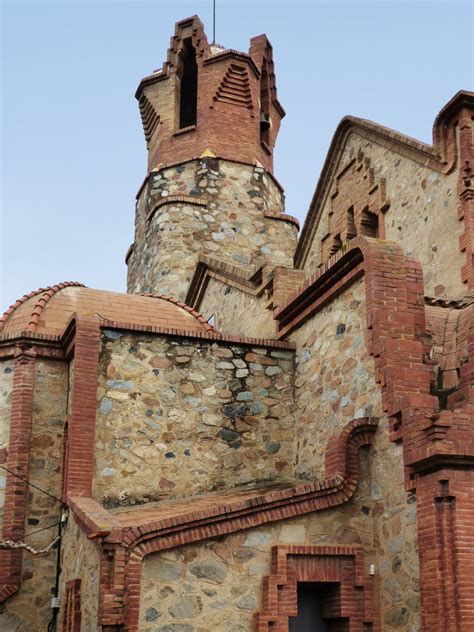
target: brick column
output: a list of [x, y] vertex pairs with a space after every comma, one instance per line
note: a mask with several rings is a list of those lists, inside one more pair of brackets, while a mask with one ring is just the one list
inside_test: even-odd
[[[28, 483], [29, 467], [33, 396], [36, 367], [36, 353], [30, 349], [18, 347], [15, 354], [11, 417], [7, 467], [9, 472], [7, 473], [2, 538], [6, 540], [20, 541], [24, 538], [28, 498]], [[0, 603], [18, 590], [21, 584], [22, 550], [0, 550]], [[11, 473], [12, 471], [22, 477], [24, 481]]]
[[460, 632], [474, 629], [474, 529], [474, 475], [472, 471], [459, 469], [450, 469], [441, 471], [422, 477], [417, 486], [418, 531], [420, 544], [420, 581], [423, 588], [421, 592], [421, 601], [423, 629], [444, 632]]
[[98, 317], [77, 317], [76, 325], [71, 407], [68, 426], [67, 455], [66, 494], [92, 495], [96, 416], [96, 397], [98, 381], [98, 372], [100, 348], [100, 329]]

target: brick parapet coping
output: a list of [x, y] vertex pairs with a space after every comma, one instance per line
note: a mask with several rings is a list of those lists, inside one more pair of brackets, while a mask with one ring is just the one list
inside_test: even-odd
[[[295, 254], [295, 267], [302, 268], [309, 253], [309, 249], [330, 189], [330, 185], [340, 165], [344, 147], [350, 134], [355, 133], [368, 140], [409, 158], [415, 162], [443, 174], [451, 173], [461, 163], [459, 153], [462, 149], [458, 148], [456, 138], [457, 116], [462, 109], [472, 109], [474, 102], [474, 93], [460, 91], [443, 109], [436, 118], [433, 130], [433, 145], [426, 144], [369, 121], [350, 116], [343, 118], [335, 132], [305, 221]], [[471, 131], [461, 142], [468, 150]]]
[[349, 619], [349, 630], [361, 630], [368, 629], [378, 632], [380, 628], [380, 621], [374, 605], [373, 577], [368, 577], [365, 571], [364, 552], [361, 547], [351, 546], [323, 546], [277, 545], [272, 548], [271, 574], [264, 579], [262, 611], [255, 615], [255, 632], [288, 632], [288, 618], [297, 615], [297, 586], [299, 582], [309, 582], [321, 584], [330, 584], [331, 595], [329, 600], [325, 600], [325, 619]]
[[[28, 482], [30, 454], [30, 446], [33, 412], [33, 397], [36, 369], [36, 355], [32, 349], [17, 347], [14, 362], [14, 368], [10, 428], [5, 496], [3, 512], [2, 540], [20, 541], [24, 540], [28, 501]], [[0, 551], [0, 603], [18, 591], [21, 585], [22, 555], [22, 549]], [[19, 474], [23, 480], [11, 473]]]
[[[101, 566], [110, 565], [112, 550], [118, 565], [112, 574], [104, 572], [104, 576], [109, 578], [108, 586], [102, 588], [100, 621], [102, 625], [116, 625], [124, 623], [129, 631], [138, 629], [140, 579], [142, 559], [151, 553], [273, 522], [335, 506], [347, 502], [352, 496], [357, 486], [357, 454], [360, 447], [371, 444], [378, 420], [370, 418], [354, 419], [333, 441], [337, 444], [329, 453], [327, 464], [328, 477], [322, 481], [268, 491], [262, 494], [223, 503], [217, 496], [207, 507], [193, 511], [191, 502], [187, 504], [189, 510], [169, 518], [152, 520], [138, 527], [124, 527], [120, 520], [120, 516], [112, 514], [91, 498], [69, 493], [68, 502], [78, 522], [87, 534], [108, 551], [108, 563], [104, 553]], [[118, 612], [110, 606], [116, 599], [125, 603], [126, 611]], [[125, 580], [127, 597], [125, 602], [123, 585]], [[140, 515], [140, 508], [136, 508], [137, 519]]]

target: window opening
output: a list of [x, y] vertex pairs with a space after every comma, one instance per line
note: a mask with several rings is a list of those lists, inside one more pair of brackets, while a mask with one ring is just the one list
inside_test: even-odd
[[362, 212], [361, 221], [361, 231], [362, 235], [370, 237], [379, 237], [379, 223], [378, 216], [368, 210], [366, 207]]
[[267, 61], [265, 59], [262, 66], [262, 73], [260, 85], [260, 138], [265, 144], [269, 145], [270, 116], [269, 117], [270, 101], [270, 94]]
[[355, 222], [354, 212], [354, 208], [350, 207], [347, 212], [347, 240], [354, 238], [357, 234]]
[[196, 58], [196, 52], [193, 46], [190, 38], [184, 40], [181, 55], [180, 95], [179, 126], [180, 129], [191, 126], [196, 124], [197, 118], [197, 82], [198, 78]]

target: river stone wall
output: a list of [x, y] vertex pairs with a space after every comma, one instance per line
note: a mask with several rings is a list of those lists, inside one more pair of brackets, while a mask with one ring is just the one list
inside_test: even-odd
[[[386, 195], [391, 203], [384, 217], [386, 239], [400, 244], [406, 254], [415, 256], [423, 264], [426, 295], [448, 299], [461, 298], [467, 291], [461, 280], [461, 268], [465, 262], [465, 255], [459, 250], [459, 238], [463, 230], [463, 224], [458, 220], [457, 173], [442, 175], [405, 157], [353, 133], [347, 140], [340, 164], [341, 171], [360, 150], [369, 160], [376, 179], [385, 178]], [[327, 217], [330, 210], [331, 201], [329, 196], [326, 202], [311, 246], [311, 250], [304, 268], [308, 275], [315, 273], [321, 261], [321, 240], [327, 230]]]
[[[292, 266], [294, 250], [296, 246], [297, 228], [291, 223], [264, 217], [264, 210], [284, 211], [284, 195], [272, 178], [260, 167], [209, 158], [194, 161], [152, 172], [138, 199], [136, 209], [134, 249], [128, 260], [128, 293], [153, 292], [169, 294], [184, 299], [200, 254], [211, 255], [233, 264], [251, 268], [265, 260], [275, 265]], [[177, 195], [195, 198], [195, 203], [175, 201], [156, 207], [171, 196]]]
[[297, 474], [302, 478], [311, 480], [323, 476], [325, 452], [329, 438], [354, 418], [372, 416], [379, 419], [379, 425], [371, 451], [368, 479], [370, 483], [370, 501], [364, 509], [371, 518], [377, 566], [377, 576], [380, 580], [380, 601], [384, 630], [419, 630], [419, 616], [417, 532], [416, 527], [416, 499], [405, 492], [404, 486], [402, 446], [389, 441], [388, 422], [382, 408], [380, 387], [374, 380], [374, 362], [368, 351], [366, 318], [365, 279], [360, 279], [320, 310], [290, 337], [297, 345], [295, 382]]
[[224, 334], [268, 338], [276, 338], [276, 327], [271, 310], [265, 308], [265, 298], [254, 296], [241, 290], [211, 278], [208, 283], [204, 298], [200, 305], [199, 310], [207, 321], [213, 314], [215, 318], [215, 326], [217, 330]]
[[[331, 509], [228, 536], [147, 556], [144, 561], [141, 584], [140, 632], [207, 632], [211, 630], [231, 630], [235, 632], [254, 632], [253, 616], [262, 606], [263, 580], [271, 571], [271, 547], [277, 544], [322, 545], [358, 545], [364, 548], [366, 567], [375, 562], [377, 575], [380, 579], [380, 607], [383, 632], [419, 632], [420, 628], [417, 583], [416, 553], [411, 546], [406, 550], [399, 550], [387, 557], [381, 557], [378, 531], [374, 530], [373, 516], [385, 505], [384, 511], [389, 512], [388, 499], [375, 500], [371, 487], [371, 469], [368, 451], [363, 450], [360, 459], [361, 475], [355, 495], [348, 503]], [[406, 519], [406, 542], [412, 542], [415, 527]], [[415, 505], [411, 503], [405, 513], [409, 518]]]
[[191, 496], [201, 492], [284, 478], [293, 476], [293, 351], [160, 336], [128, 334], [106, 330], [104, 334], [99, 379], [94, 484], [94, 497], [110, 507], [163, 498]]
[[[67, 582], [76, 579], [81, 579], [80, 593], [81, 601], [81, 629], [85, 632], [95, 632], [100, 630], [98, 623], [99, 586], [100, 580], [100, 565], [98, 548], [84, 533], [75, 522], [74, 516], [70, 514], [62, 536], [62, 558], [61, 591], [60, 595], [62, 604], [65, 604], [65, 590]], [[61, 630], [61, 619], [57, 629]]]
[[[47, 360], [37, 360], [33, 400], [33, 417], [30, 447], [29, 481], [55, 497], [60, 497], [61, 489], [61, 460], [63, 433], [66, 409], [67, 393], [68, 365], [64, 362]], [[23, 552], [22, 581], [21, 591], [11, 597], [5, 602], [6, 612], [0, 615], [0, 629], [5, 630], [11, 629], [17, 632], [45, 629], [51, 617], [50, 601], [55, 583], [56, 565], [56, 550], [52, 549], [46, 555], [34, 556], [27, 552]], [[36, 531], [57, 523], [60, 516], [60, 504], [55, 499], [30, 486], [28, 497], [28, 509], [25, 531], [26, 542], [36, 550], [46, 548], [57, 535], [57, 526], [34, 533]], [[2, 617], [8, 622], [4, 624]]]

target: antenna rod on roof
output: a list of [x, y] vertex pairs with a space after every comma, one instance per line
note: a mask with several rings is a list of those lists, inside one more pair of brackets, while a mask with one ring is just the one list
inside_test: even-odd
[[216, 44], [215, 43], [215, 27], [216, 9], [216, 0], [213, 0], [213, 36], [212, 45]]

